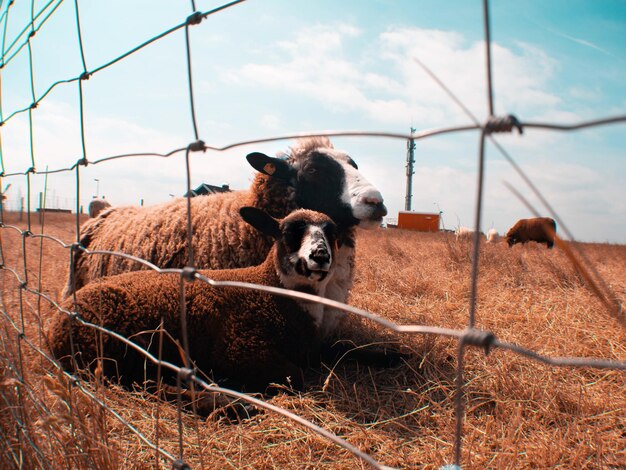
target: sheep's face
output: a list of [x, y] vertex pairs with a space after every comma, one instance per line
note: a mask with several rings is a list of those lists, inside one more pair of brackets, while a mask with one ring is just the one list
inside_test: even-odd
[[302, 147], [293, 151], [287, 159], [272, 158], [260, 153], [248, 154], [248, 160], [254, 168], [268, 175], [288, 181], [295, 190], [296, 203], [299, 207], [325, 213], [331, 217], [337, 225], [344, 227], [358, 225], [364, 228], [371, 228], [379, 226], [387, 212], [381, 193], [360, 173], [356, 164], [346, 153], [335, 150], [330, 146], [315, 146], [304, 143]]
[[324, 281], [331, 270], [337, 247], [337, 229], [335, 223], [328, 217], [323, 214], [305, 210], [300, 210], [292, 213], [283, 220], [280, 225], [281, 236], [277, 239], [277, 256], [280, 262], [279, 268], [283, 276], [287, 276], [297, 283], [305, 281], [314, 283]]
[[296, 198], [300, 206], [323, 212], [329, 215], [340, 225], [358, 225], [364, 228], [371, 228], [379, 226], [387, 212], [380, 191], [367, 181], [359, 171], [355, 162], [345, 153], [328, 148], [319, 148], [310, 152], [307, 157], [293, 164], [295, 175]]
[[244, 221], [263, 233], [275, 239], [274, 260], [278, 273], [284, 286], [321, 294], [332, 273], [333, 265], [337, 250], [337, 226], [330, 217], [322, 213], [304, 209], [296, 210], [281, 220], [275, 219], [263, 211], [255, 207], [242, 207], [239, 212]]

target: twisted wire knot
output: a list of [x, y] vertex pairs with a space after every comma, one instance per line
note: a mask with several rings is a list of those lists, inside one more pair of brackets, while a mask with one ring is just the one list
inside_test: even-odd
[[189, 25], [196, 25], [200, 23], [204, 19], [204, 15], [200, 12], [194, 12], [193, 14], [189, 16], [186, 20], [186, 24]]
[[182, 382], [186, 383], [187, 382], [194, 376], [194, 372], [192, 369], [182, 367], [178, 372], [178, 376]]
[[493, 133], [512, 132], [513, 128], [517, 129], [520, 135], [523, 134], [523, 129], [522, 125], [514, 115], [510, 114], [506, 116], [493, 116], [489, 117], [485, 126], [485, 130], [490, 134]]
[[192, 267], [187, 266], [182, 269], [181, 273], [181, 277], [185, 280], [190, 282], [195, 280], [196, 269]]
[[201, 140], [197, 140], [196, 142], [190, 143], [188, 147], [189, 151], [197, 152], [198, 151], [205, 151], [206, 149], [205, 142]]
[[178, 459], [172, 462], [172, 469], [175, 470], [190, 470], [190, 466], [182, 460]]
[[496, 339], [495, 335], [491, 332], [472, 328], [467, 328], [460, 340], [465, 344], [479, 347], [484, 348], [486, 356], [488, 355]]

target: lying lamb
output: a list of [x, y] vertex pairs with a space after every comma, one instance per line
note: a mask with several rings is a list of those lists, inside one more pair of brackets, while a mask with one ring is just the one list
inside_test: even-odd
[[[220, 383], [249, 392], [264, 392], [270, 383], [289, 384], [297, 390], [303, 387], [302, 369], [320, 362], [320, 340], [318, 332], [323, 310], [321, 305], [239, 288], [213, 288], [202, 281], [185, 283], [185, 294], [189, 353], [196, 366]], [[307, 210], [296, 210], [280, 222], [256, 208], [248, 207], [239, 210], [243, 219], [261, 232], [273, 238], [275, 242], [264, 262], [258, 266], [230, 270], [198, 271], [210, 279], [248, 282], [287, 288], [323, 296], [336, 267], [338, 227], [327, 215]], [[160, 323], [176, 342], [181, 343], [183, 334], [180, 323], [180, 275], [158, 273], [154, 271], [139, 271], [114, 276], [91, 283], [77, 292], [76, 310], [82, 319], [119, 333], [157, 356], [158, 330]], [[66, 369], [73, 370], [71, 343], [75, 349], [77, 364], [95, 369], [99, 358], [103, 358], [102, 371], [107, 377], [117, 377], [125, 385], [156, 379], [156, 369], [144, 357], [111, 336], [104, 334], [101, 342], [95, 341], [94, 330], [71, 320], [66, 312], [58, 312], [49, 333], [49, 341], [54, 357], [58, 358]], [[181, 365], [180, 348], [170, 340], [164, 345], [162, 360]], [[69, 298], [61, 307], [66, 310], [73, 310], [73, 302]]]
[[[353, 282], [355, 239], [354, 226], [369, 228], [377, 227], [387, 212], [380, 192], [366, 180], [358, 170], [356, 163], [345, 153], [334, 149], [329, 138], [303, 138], [282, 158], [273, 158], [257, 152], [249, 154], [247, 160], [258, 172], [249, 190], [191, 198], [193, 245], [196, 267], [206, 269], [220, 269], [253, 266], [264, 260], [273, 242], [271, 238], [253, 229], [238, 218], [238, 209], [244, 206], [253, 206], [263, 210], [274, 217], [281, 218], [300, 207], [326, 213], [342, 229], [337, 257], [337, 269], [328, 286], [326, 297], [342, 302], [346, 301]], [[151, 207], [122, 207], [110, 209], [99, 217], [86, 222], [81, 229], [80, 244], [87, 249], [121, 252], [145, 259], [162, 268], [183, 268], [189, 260], [187, 213], [187, 201], [183, 197], [167, 203]], [[89, 256], [80, 250], [75, 253], [75, 276], [71, 271], [63, 296], [67, 297], [96, 278], [145, 268], [144, 266], [128, 259], [114, 256]], [[324, 336], [333, 336], [339, 327], [341, 314], [332, 309], [326, 309], [321, 329]]]

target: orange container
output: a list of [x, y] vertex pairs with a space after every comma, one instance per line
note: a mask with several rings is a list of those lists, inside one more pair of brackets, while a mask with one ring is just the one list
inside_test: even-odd
[[439, 227], [440, 215], [436, 213], [420, 213], [405, 211], [400, 211], [398, 214], [398, 228], [420, 231], [431, 232], [435, 232], [439, 231]]

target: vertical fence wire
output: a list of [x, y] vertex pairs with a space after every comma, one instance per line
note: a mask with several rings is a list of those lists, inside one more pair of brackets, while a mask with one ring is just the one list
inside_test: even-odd
[[495, 115], [494, 108], [493, 90], [492, 81], [492, 70], [491, 47], [491, 38], [489, 12], [489, 0], [482, 0], [483, 12], [483, 23], [485, 47], [486, 75], [487, 95], [488, 113], [490, 117]]
[[85, 56], [82, 37], [82, 32], [80, 22], [80, 18], [78, 0], [74, 0], [75, 10], [75, 15], [77, 35], [78, 40], [79, 50], [83, 67], [83, 75], [88, 73]]
[[[48, 175], [47, 172], [44, 176], [44, 189], [42, 195], [42, 200], [39, 207], [40, 211], [39, 221], [40, 219], [40, 233], [42, 236], [39, 241], [38, 277], [38, 281], [37, 290], [42, 293], [43, 289], [43, 283], [42, 279], [43, 269], [43, 262], [44, 258], [43, 253], [45, 228], [46, 204], [48, 181]], [[36, 311], [39, 333], [39, 347], [44, 348], [43, 339], [43, 332], [42, 309], [41, 310], [42, 300], [41, 296], [37, 296], [37, 304]], [[40, 358], [40, 363], [41, 369], [43, 372], [43, 358]]]
[[24, 337], [23, 306], [23, 289], [20, 285], [19, 292], [19, 309], [21, 320], [21, 326], [19, 331], [16, 331], [16, 340], [18, 361], [16, 375], [15, 386], [20, 417], [18, 434], [20, 438], [23, 436], [28, 439], [28, 431], [26, 422], [27, 414], [24, 405], [23, 388], [25, 388], [23, 360], [22, 353], [22, 338]]
[[202, 15], [194, 14], [189, 17], [185, 26], [186, 61], [187, 69], [189, 93], [190, 108], [193, 130], [195, 141], [198, 141], [199, 137], [196, 116], [194, 100], [193, 86], [192, 63], [190, 46], [189, 29], [190, 24], [198, 24], [202, 19]]
[[9, 13], [14, 2], [10, 2], [7, 7], [3, 16], [4, 24], [3, 28], [2, 41], [2, 59], [1, 64], [3, 68], [5, 64], [6, 44], [7, 29], [8, 27]]

